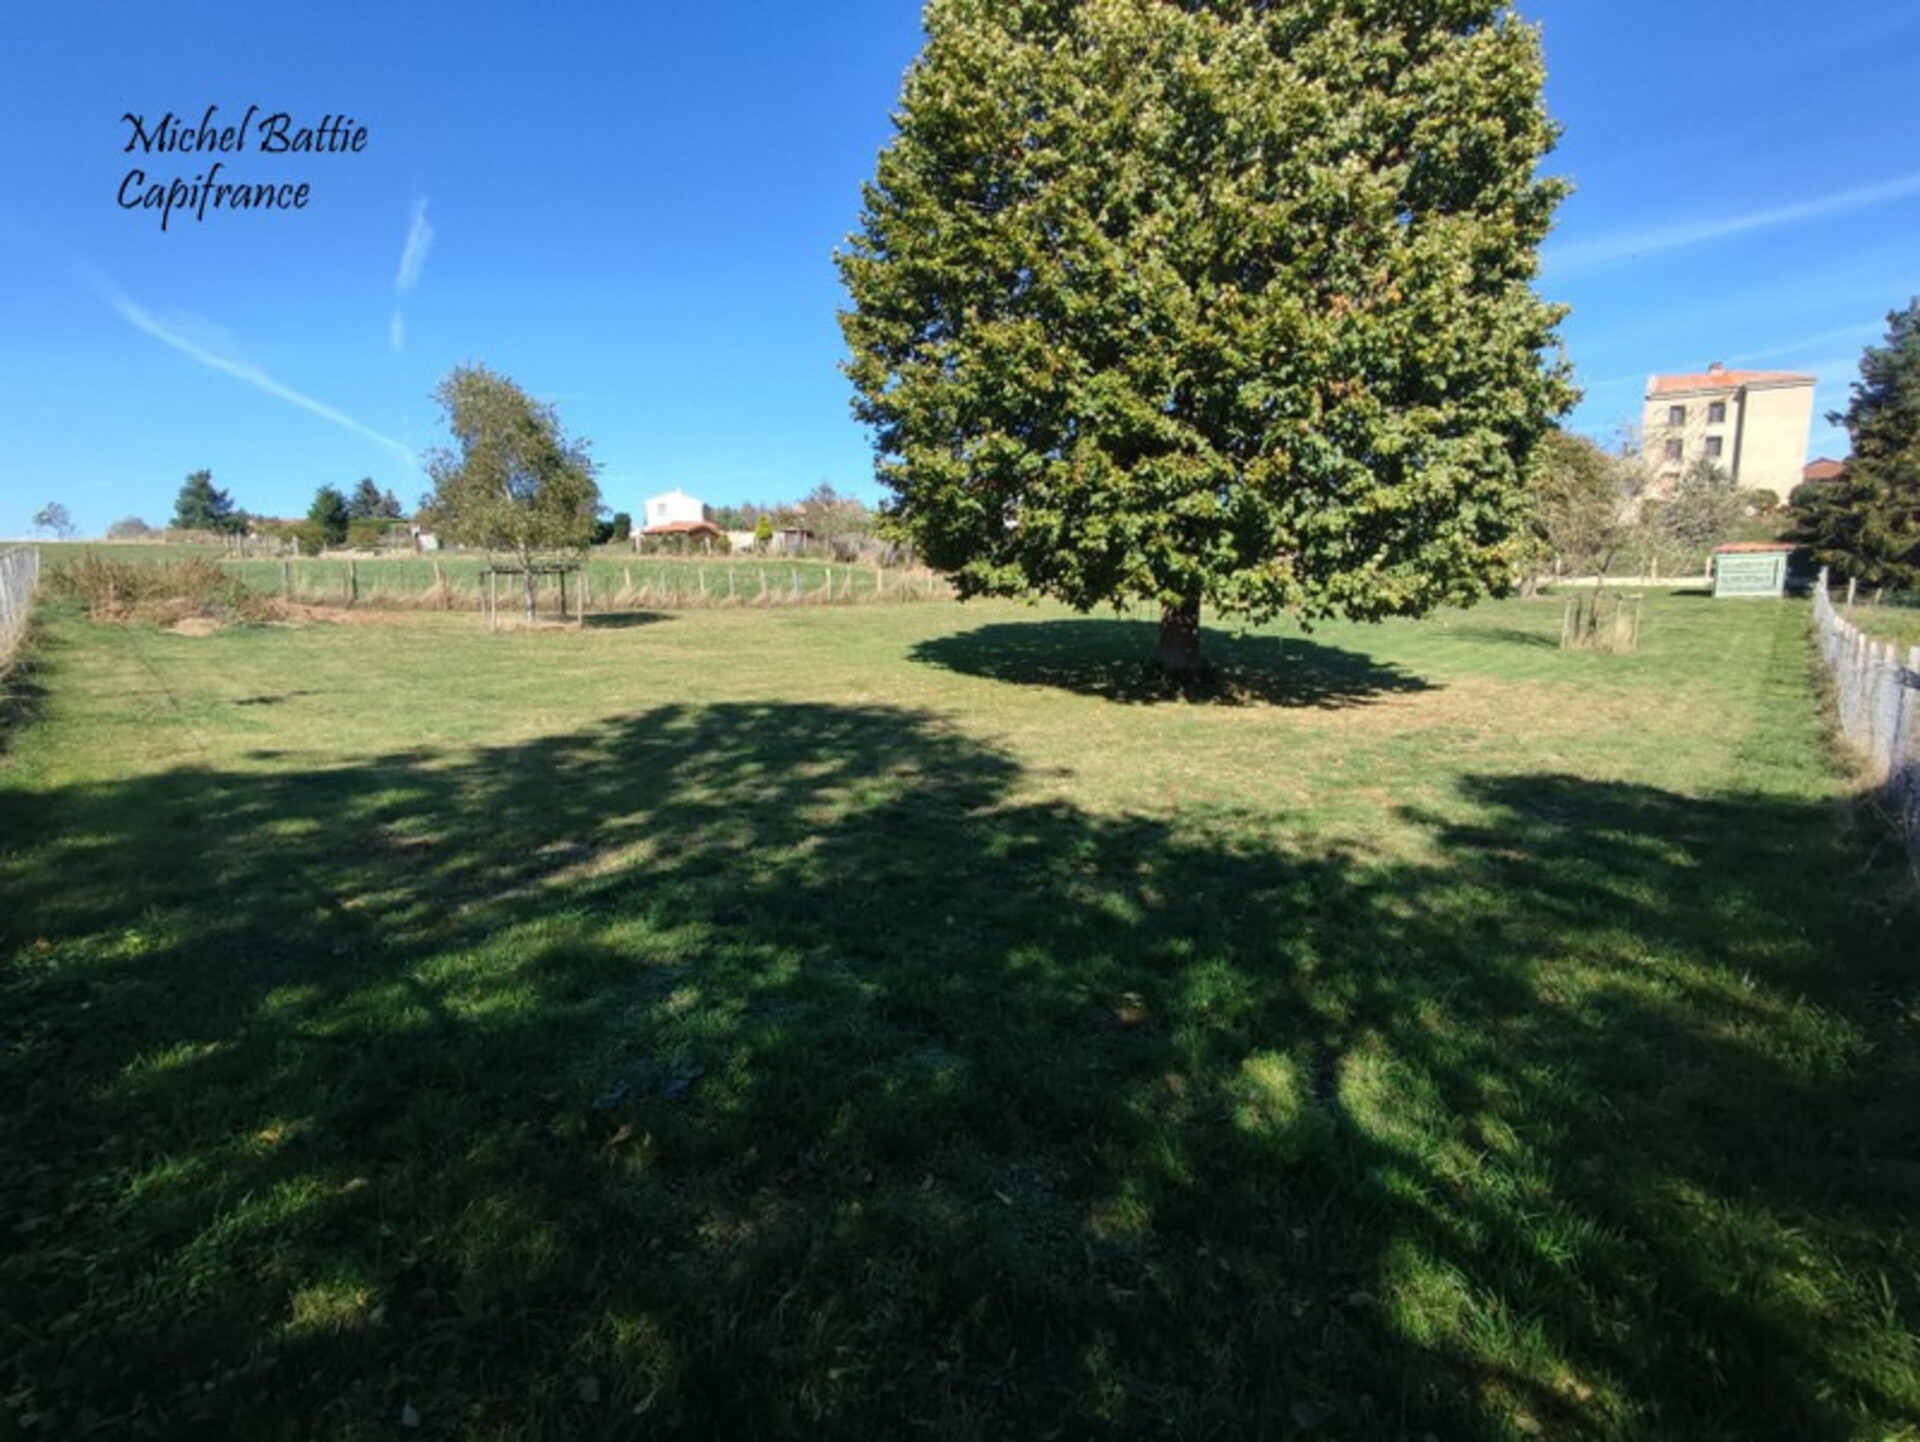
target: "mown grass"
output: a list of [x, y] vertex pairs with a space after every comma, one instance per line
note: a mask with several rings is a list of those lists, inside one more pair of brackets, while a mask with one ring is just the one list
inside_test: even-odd
[[1224, 679], [1207, 703], [1166, 699], [1141, 667], [1152, 626], [999, 606], [683, 612], [610, 629], [482, 635], [471, 617], [424, 615], [387, 627], [240, 628], [202, 639], [52, 616], [37, 641], [38, 710], [0, 762], [1, 1204], [13, 1237], [0, 1269], [0, 1396], [20, 1435], [335, 1437], [767, 1436], [1856, 1439], [1920, 1436], [1916, 920], [1852, 839], [1810, 681], [1803, 607], [1653, 598], [1635, 655], [1561, 653], [1558, 603], [1497, 605], [1425, 623], [1209, 638]]
[[[607, 547], [589, 551], [566, 581], [568, 614], [578, 615], [584, 599], [588, 613], [657, 608], [763, 607], [900, 600], [951, 599], [942, 578], [922, 568], [879, 568], [810, 558], [736, 554], [709, 556], [636, 555], [628, 549]], [[481, 609], [486, 599], [485, 555], [467, 552], [271, 558], [225, 555], [216, 546], [128, 542], [107, 544], [55, 543], [40, 546], [49, 575], [106, 562], [162, 571], [199, 560], [215, 565], [257, 594], [305, 605], [362, 606], [374, 609]], [[558, 616], [561, 601], [557, 579], [544, 576], [537, 586], [537, 606], [541, 616]], [[522, 603], [518, 580], [504, 577], [495, 581], [499, 607], [508, 612]]]

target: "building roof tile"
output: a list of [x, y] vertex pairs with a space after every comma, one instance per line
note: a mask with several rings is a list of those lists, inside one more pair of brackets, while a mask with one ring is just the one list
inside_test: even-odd
[[1714, 390], [1729, 390], [1752, 385], [1770, 385], [1815, 384], [1816, 376], [1786, 371], [1758, 370], [1731, 370], [1716, 362], [1703, 373], [1652, 376], [1649, 381], [1648, 396], [1660, 396]]

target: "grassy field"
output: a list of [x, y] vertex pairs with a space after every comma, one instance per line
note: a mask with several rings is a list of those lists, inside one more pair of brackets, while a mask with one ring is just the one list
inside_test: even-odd
[[1878, 605], [1861, 605], [1841, 610], [1841, 615], [1871, 637], [1905, 647], [1920, 646], [1920, 604]]
[[[583, 561], [589, 611], [739, 607], [949, 598], [944, 581], [924, 569], [881, 569], [803, 558], [746, 555], [707, 557], [638, 556], [623, 548], [599, 548]], [[483, 556], [465, 553], [269, 558], [227, 556], [214, 546], [130, 542], [107, 545], [44, 544], [40, 548], [48, 572], [90, 556], [140, 564], [179, 563], [198, 556], [215, 561], [254, 591], [308, 605], [360, 605], [372, 609], [480, 609], [484, 601]], [[557, 583], [549, 578], [539, 583], [538, 606], [542, 616], [559, 614]], [[503, 578], [496, 583], [502, 609], [519, 605], [518, 581]], [[581, 601], [580, 574], [567, 580], [569, 614], [577, 614]]]
[[0, 1433], [52, 1437], [1074, 1437], [1872, 1439], [1920, 1437], [1920, 932], [1870, 828], [1855, 828], [1814, 697], [1803, 605], [1651, 597], [1635, 655], [1561, 653], [1559, 603], [1506, 603], [1416, 624], [1209, 636], [1227, 680], [1213, 702], [1166, 700], [1141, 667], [1151, 625], [998, 605], [646, 612], [578, 630], [484, 634], [470, 615], [180, 634], [47, 618], [0, 757], [0, 1217]]

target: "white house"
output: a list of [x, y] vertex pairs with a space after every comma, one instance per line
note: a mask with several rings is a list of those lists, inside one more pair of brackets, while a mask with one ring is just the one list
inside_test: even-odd
[[648, 498], [644, 504], [643, 531], [648, 532], [708, 520], [708, 508], [699, 500], [676, 488], [670, 491]]

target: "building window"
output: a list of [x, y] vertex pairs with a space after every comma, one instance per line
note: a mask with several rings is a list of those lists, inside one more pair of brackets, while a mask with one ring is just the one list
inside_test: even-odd
[[1677, 439], [1670, 439], [1665, 442], [1664, 454], [1666, 461], [1677, 462], [1682, 459], [1682, 442]]
[[1711, 460], [1717, 460], [1721, 458], [1723, 451], [1723, 438], [1716, 436], [1712, 436], [1705, 439], [1705, 456]]
[[1726, 420], [1726, 403], [1722, 401], [1709, 402], [1707, 419], [1709, 424], [1723, 424]]
[[1685, 405], [1673, 405], [1668, 408], [1668, 424], [1674, 426], [1685, 426], [1687, 414]]

